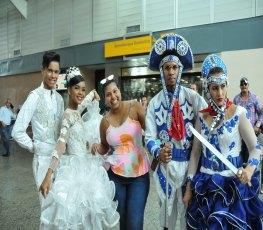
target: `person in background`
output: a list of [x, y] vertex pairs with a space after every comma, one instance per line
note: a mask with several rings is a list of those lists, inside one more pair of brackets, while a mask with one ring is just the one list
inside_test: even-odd
[[261, 147], [261, 171], [260, 169], [261, 173], [260, 176], [261, 176], [260, 180], [261, 182], [261, 186], [260, 193], [263, 194], [263, 164], [262, 160], [263, 156], [263, 125], [261, 125], [260, 129], [260, 133], [258, 134], [258, 138], [257, 138], [259, 143]]
[[[86, 131], [90, 133], [89, 139], [86, 138], [84, 122], [80, 115], [86, 107], [87, 111], [86, 115], [99, 117], [98, 104], [99, 97], [96, 91], [92, 90], [85, 98], [86, 90], [86, 85], [83, 77], [77, 67], [70, 67], [66, 73], [68, 92], [70, 96], [68, 107], [64, 112], [60, 134], [56, 147], [52, 152], [52, 159], [46, 173], [46, 175], [39, 189], [45, 199], [41, 211], [41, 229], [64, 229], [70, 230], [85, 229], [100, 230], [113, 227], [119, 222], [119, 215], [116, 210], [117, 208], [117, 203], [113, 201], [115, 190], [114, 182], [109, 181], [106, 170], [102, 165], [103, 162], [97, 156], [92, 156], [91, 151], [86, 148], [87, 141], [91, 143], [92, 139], [99, 139], [99, 132], [93, 131], [100, 128], [92, 125], [96, 125], [95, 121], [89, 120], [92, 129]], [[54, 182], [51, 188], [51, 178], [55, 170], [57, 174]], [[67, 155], [63, 155], [67, 149]], [[91, 108], [95, 107], [96, 111]]]
[[9, 106], [11, 106], [11, 101], [8, 97], [5, 102], [5, 106], [2, 106], [0, 109], [0, 116], [1, 132], [1, 136], [3, 147], [3, 151], [2, 156], [4, 157], [8, 157], [10, 154], [10, 146], [9, 142], [11, 137], [11, 132], [12, 120], [14, 120], [16, 119], [16, 115], [13, 113], [13, 109]]
[[[263, 109], [262, 104], [258, 96], [254, 94], [249, 91], [249, 83], [248, 78], [244, 77], [243, 76], [240, 80], [240, 86], [241, 92], [237, 95], [235, 96], [233, 101], [235, 105], [239, 105], [243, 107], [247, 110], [250, 121], [254, 129], [256, 135], [257, 135], [261, 132], [260, 131], [259, 127], [262, 125], [263, 121], [263, 115], [262, 113]], [[242, 143], [242, 148], [243, 162], [246, 163], [248, 159], [248, 151], [247, 147], [243, 141]]]
[[198, 94], [198, 87], [196, 83], [191, 83], [190, 85], [190, 89], [191, 89], [197, 92]]
[[[204, 60], [202, 68], [202, 74], [205, 85], [205, 91], [209, 104], [207, 108], [199, 112], [199, 117], [196, 124], [197, 131], [235, 167], [239, 169], [236, 175], [209, 149], [199, 140], [195, 137], [188, 169], [188, 181], [186, 191], [184, 198], [184, 202], [187, 208], [187, 217], [188, 229], [263, 229], [263, 203], [259, 198], [257, 193], [259, 189], [258, 171], [256, 171], [259, 164], [261, 152], [257, 139], [252, 126], [247, 116], [247, 111], [243, 107], [235, 105], [227, 98], [228, 84], [227, 68], [221, 58], [216, 55], [212, 54]], [[249, 158], [248, 163], [244, 168], [242, 162], [242, 158], [240, 154], [241, 146], [241, 139], [243, 139], [248, 147], [249, 151]], [[200, 160], [200, 172], [196, 170], [199, 166]]]
[[122, 101], [122, 96], [119, 88], [115, 80], [107, 78], [102, 80], [105, 103], [110, 109], [103, 117], [100, 126], [101, 144], [94, 144], [93, 149], [93, 153], [97, 152], [103, 155], [108, 153], [107, 162], [110, 163], [108, 173], [110, 180], [114, 181], [116, 188], [116, 193], [115, 198], [118, 202], [118, 208], [117, 210], [120, 214], [120, 230], [142, 230], [143, 228], [144, 212], [149, 191], [150, 184], [149, 173], [149, 166], [147, 153], [142, 144], [142, 129], [145, 129], [145, 112], [140, 103], [134, 100], [128, 101]]
[[[160, 71], [163, 89], [156, 95], [152, 99], [149, 103], [147, 109], [145, 139], [148, 150], [154, 158], [152, 165], [157, 161], [159, 162], [153, 174], [159, 199], [160, 207], [160, 223], [161, 227], [168, 227], [168, 229], [176, 229], [177, 218], [180, 218], [180, 227], [182, 230], [186, 229], [185, 210], [183, 202], [183, 195], [189, 158], [193, 142], [193, 137], [192, 133], [188, 132], [185, 127], [189, 124], [195, 125], [197, 114], [200, 109], [204, 108], [208, 105], [201, 96], [192, 90], [180, 85], [181, 77], [183, 70], [192, 70], [194, 62], [192, 52], [190, 47], [186, 40], [181, 36], [177, 34], [167, 35], [158, 39], [154, 45], [150, 54], [149, 61], [149, 68], [154, 71]], [[166, 175], [169, 174], [167, 196], [168, 202], [166, 207]], [[164, 223], [168, 218], [168, 224]]]
[[147, 98], [144, 94], [143, 96], [142, 94], [141, 99], [140, 101], [142, 106], [145, 110], [146, 111], [147, 110], [148, 100], [147, 102]]
[[[50, 163], [52, 151], [55, 147], [59, 134], [60, 126], [64, 108], [64, 103], [61, 96], [55, 89], [60, 70], [60, 55], [54, 52], [45, 52], [43, 56], [41, 72], [43, 79], [41, 86], [30, 92], [26, 100], [20, 110], [12, 132], [12, 136], [19, 145], [34, 154], [33, 163], [32, 163], [35, 182], [38, 189], [43, 180]], [[30, 122], [32, 123], [33, 139], [30, 138], [26, 132]], [[39, 195], [40, 203], [42, 203], [43, 196]]]
[[[10, 139], [8, 140], [13, 140], [12, 136], [11, 135], [12, 131], [16, 118], [17, 117], [13, 117], [11, 118], [10, 129]], [[10, 107], [9, 107], [12, 112], [15, 113], [13, 104], [12, 103], [10, 98], [7, 98], [7, 100], [10, 104]], [[16, 114], [17, 116], [17, 113]]]
[[[143, 96], [142, 94], [141, 99], [140, 101], [142, 106], [145, 110], [145, 114], [147, 111], [147, 107], [148, 103], [147, 98], [144, 94]], [[145, 132], [146, 131], [142, 130], [142, 138], [143, 146], [145, 146]]]

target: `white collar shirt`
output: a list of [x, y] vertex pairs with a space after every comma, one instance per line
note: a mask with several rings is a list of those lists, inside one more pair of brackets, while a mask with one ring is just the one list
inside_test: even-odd
[[[53, 147], [57, 140], [55, 140], [54, 136], [49, 136], [45, 137], [45, 141], [42, 141], [43, 137], [43, 133], [44, 133], [51, 127], [48, 127], [39, 120], [34, 114], [37, 108], [38, 104], [38, 99], [39, 97], [37, 93], [34, 93], [34, 89], [29, 95], [22, 107], [17, 117], [17, 119], [12, 132], [12, 136], [17, 142], [21, 146], [27, 149], [31, 152], [35, 152], [35, 147], [37, 146], [41, 149], [48, 148], [47, 145]], [[56, 95], [57, 93], [53, 91], [45, 89], [41, 83], [41, 86], [36, 89], [40, 94], [44, 96], [45, 103], [44, 105], [48, 107], [41, 109], [46, 110], [52, 111], [52, 115], [53, 119], [61, 120], [63, 115], [64, 107], [64, 103], [62, 97], [57, 97]], [[31, 121], [34, 142], [29, 136], [26, 131], [30, 123]], [[61, 101], [57, 102], [58, 98]]]

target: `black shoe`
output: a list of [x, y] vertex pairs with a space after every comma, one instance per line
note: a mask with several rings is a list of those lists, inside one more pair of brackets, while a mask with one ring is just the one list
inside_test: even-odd
[[4, 154], [6, 155], [1, 155], [4, 157], [9, 157], [9, 154]]

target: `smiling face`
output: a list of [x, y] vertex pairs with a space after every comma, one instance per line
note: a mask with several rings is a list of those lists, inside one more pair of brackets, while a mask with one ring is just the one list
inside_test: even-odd
[[77, 105], [79, 105], [83, 100], [85, 96], [86, 90], [85, 81], [83, 81], [79, 82], [79, 83], [72, 86], [68, 88], [68, 92], [71, 98], [71, 100], [72, 104]]
[[121, 101], [121, 94], [119, 89], [115, 82], [111, 82], [110, 84], [106, 86], [104, 90], [105, 98], [105, 104], [109, 107], [114, 110], [114, 109], [118, 109], [120, 105]]
[[166, 85], [168, 89], [176, 86], [177, 79], [179, 71], [179, 68], [177, 63], [170, 61], [165, 63], [164, 62], [163, 68], [164, 76]]
[[44, 88], [50, 90], [54, 89], [56, 85], [57, 80], [59, 75], [60, 69], [59, 63], [55, 61], [51, 61], [48, 67], [42, 67], [41, 72], [42, 72]]

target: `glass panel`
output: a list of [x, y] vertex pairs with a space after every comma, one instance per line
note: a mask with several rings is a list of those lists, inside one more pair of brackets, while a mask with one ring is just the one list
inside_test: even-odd
[[[140, 101], [141, 96], [144, 95], [146, 96], [148, 101], [158, 93], [162, 88], [161, 79], [160, 81], [160, 76], [156, 75], [149, 75], [151, 76], [143, 77], [136, 77], [138, 78], [132, 77], [122, 77], [121, 84], [121, 88], [122, 96], [123, 100], [130, 100], [135, 99], [138, 101]], [[197, 72], [193, 73], [184, 73], [181, 79], [181, 85], [190, 88], [190, 84], [193, 83], [197, 84], [198, 89], [198, 93], [202, 95], [202, 81], [201, 74], [200, 72]]]

